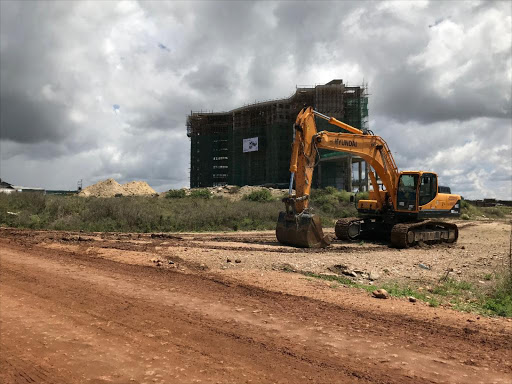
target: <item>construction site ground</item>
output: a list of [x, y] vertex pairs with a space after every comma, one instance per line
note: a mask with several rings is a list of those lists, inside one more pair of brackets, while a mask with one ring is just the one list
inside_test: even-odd
[[350, 278], [362, 284], [379, 284], [386, 281], [409, 282], [427, 287], [446, 275], [484, 285], [493, 283], [485, 277], [505, 266], [510, 250], [510, 223], [503, 221], [461, 221], [459, 242], [451, 245], [425, 246], [399, 251], [380, 243], [335, 243], [325, 250], [304, 250], [285, 247], [276, 242], [273, 231], [252, 232], [155, 234], [37, 231], [0, 228], [0, 383], [418, 383], [512, 383], [512, 319], [459, 312], [444, 306], [432, 307], [420, 301], [410, 302], [405, 298], [375, 299], [365, 290], [337, 285], [305, 274], [333, 274], [339, 269], [351, 274]]

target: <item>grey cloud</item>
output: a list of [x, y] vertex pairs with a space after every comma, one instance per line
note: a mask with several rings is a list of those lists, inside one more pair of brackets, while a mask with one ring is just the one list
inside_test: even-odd
[[198, 91], [203, 92], [210, 93], [214, 95], [222, 94], [229, 91], [231, 86], [236, 83], [237, 76], [233, 76], [232, 71], [228, 65], [224, 63], [202, 63], [197, 69], [184, 76], [183, 80], [192, 88]]
[[[28, 177], [16, 182], [26, 184], [41, 173], [60, 186], [69, 185], [68, 177], [76, 177], [71, 167], [76, 167], [86, 181], [116, 175], [122, 182], [134, 178], [147, 180], [155, 186], [183, 186], [188, 184], [189, 141], [185, 136], [185, 118], [192, 109], [228, 110], [248, 102], [290, 96], [296, 84], [313, 84], [339, 77], [352, 85], [360, 84], [363, 78], [370, 82], [370, 107], [371, 128], [387, 140], [403, 168], [421, 166], [445, 169], [453, 153], [462, 151], [466, 142], [479, 143], [489, 152], [475, 154], [473, 160], [454, 165], [463, 175], [446, 176], [446, 181], [465, 193], [480, 194], [474, 180], [465, 178], [463, 174], [479, 175], [503, 194], [509, 194], [507, 180], [499, 175], [512, 175], [496, 159], [510, 158], [511, 105], [510, 50], [489, 49], [506, 35], [511, 10], [507, 2], [490, 3], [429, 2], [424, 9], [416, 2], [161, 2], [108, 2], [100, 7], [95, 2], [1, 2], [0, 7], [0, 85], [2, 161], [0, 167], [2, 178]], [[426, 55], [429, 46], [450, 23], [461, 30], [462, 38], [475, 34], [457, 55], [441, 65], [426, 62], [431, 57], [438, 58], [444, 43], [441, 35], [440, 48], [431, 45], [433, 56]], [[440, 78], [447, 74], [452, 76], [440, 90]], [[53, 91], [51, 98], [42, 94], [44, 86]], [[71, 111], [76, 111], [82, 118], [70, 120]], [[113, 103], [122, 108], [117, 116], [112, 110]], [[510, 145], [494, 153], [492, 147]], [[31, 163], [32, 174], [21, 163]], [[54, 168], [63, 169], [60, 180]]]
[[66, 110], [63, 106], [40, 100], [34, 100], [28, 95], [17, 92], [8, 92], [3, 89], [0, 93], [0, 132], [2, 139], [8, 139], [17, 142], [28, 143], [32, 143], [44, 141], [59, 141], [68, 136], [74, 128], [71, 124], [65, 125], [62, 123], [68, 120], [65, 114]]
[[[472, 89], [462, 82], [450, 93], [447, 89], [443, 95], [443, 89], [437, 89], [434, 84], [434, 79], [431, 74], [413, 72], [410, 68], [402, 67], [401, 69], [390, 73], [384, 72], [373, 83], [371, 91], [375, 95], [385, 95], [381, 97], [376, 97], [372, 100], [374, 111], [400, 121], [416, 121], [424, 123], [430, 123], [454, 119], [463, 121], [478, 117], [510, 118], [512, 109], [507, 100], [496, 94], [501, 87], [493, 82], [477, 90]], [[488, 101], [495, 99], [492, 103]]]

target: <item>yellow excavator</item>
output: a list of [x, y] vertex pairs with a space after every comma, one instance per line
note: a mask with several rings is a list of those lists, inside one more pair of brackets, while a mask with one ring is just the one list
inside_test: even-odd
[[[313, 214], [309, 206], [310, 194], [314, 168], [319, 158], [319, 149], [344, 152], [360, 156], [372, 169], [368, 173], [373, 188], [367, 200], [358, 200], [358, 217], [339, 219], [335, 226], [336, 237], [341, 240], [354, 240], [382, 235], [389, 239], [394, 247], [406, 248], [419, 242], [430, 243], [444, 242], [453, 243], [458, 239], [458, 229], [456, 225], [435, 219], [442, 217], [459, 217], [461, 207], [461, 195], [439, 192], [438, 179], [436, 173], [423, 171], [409, 171], [399, 172], [391, 152], [383, 139], [369, 131], [365, 132], [331, 117], [322, 114], [309, 107], [301, 110], [294, 125], [294, 139], [290, 164], [291, 177], [290, 181], [289, 196], [283, 199], [287, 210], [280, 212], [276, 230], [276, 237], [280, 243], [293, 246], [310, 248], [325, 247], [330, 244], [330, 239], [324, 235], [319, 217]], [[315, 117], [324, 119], [348, 132], [317, 131]], [[295, 194], [292, 193], [295, 181]]]

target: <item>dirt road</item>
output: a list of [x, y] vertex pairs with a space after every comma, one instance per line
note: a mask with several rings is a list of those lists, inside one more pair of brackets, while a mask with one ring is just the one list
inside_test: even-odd
[[[330, 290], [294, 275], [268, 270], [268, 277], [250, 270], [243, 279], [235, 277], [231, 271], [214, 270], [203, 263], [194, 263], [174, 254], [174, 262], [162, 257], [162, 252], [171, 252], [178, 248], [198, 253], [210, 250], [182, 237], [152, 238], [148, 235], [108, 235], [25, 231], [0, 229], [0, 382], [7, 383], [443, 383], [512, 383], [512, 323], [505, 319], [488, 319], [394, 299], [378, 300], [354, 289]], [[163, 261], [155, 263], [149, 260], [156, 255]], [[224, 250], [223, 258], [235, 251]], [[301, 252], [300, 258], [312, 256]]]

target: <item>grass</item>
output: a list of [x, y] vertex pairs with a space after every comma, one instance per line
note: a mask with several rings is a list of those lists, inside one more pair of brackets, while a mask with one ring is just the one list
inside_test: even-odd
[[[456, 310], [494, 316], [512, 317], [512, 272], [508, 271], [500, 274], [497, 282], [489, 288], [484, 288], [467, 281], [460, 281], [450, 278], [441, 280], [433, 287], [418, 287], [396, 282], [388, 282], [376, 285], [361, 284], [343, 276], [319, 274], [305, 271], [293, 271], [300, 273], [310, 278], [315, 278], [331, 282], [330, 286], [333, 290], [339, 286], [359, 288], [369, 292], [380, 288], [386, 290], [392, 297], [413, 297], [427, 303], [432, 307], [437, 307], [441, 305], [450, 306]], [[292, 272], [291, 269], [282, 268], [285, 271]]]
[[[284, 204], [280, 201], [273, 199], [269, 191], [248, 194], [248, 198], [238, 201], [219, 198], [213, 199], [207, 189], [194, 190], [187, 196], [184, 190], [174, 190], [167, 193], [166, 198], [150, 197], [129, 197], [103, 198], [32, 194], [28, 193], [8, 194], [0, 194], [0, 225], [21, 228], [68, 230], [132, 232], [170, 232], [236, 230], [270, 230], [275, 228], [278, 215], [284, 208]], [[320, 192], [321, 196], [336, 195], [331, 207], [328, 203], [317, 204], [314, 200], [311, 205], [322, 220], [324, 226], [332, 226], [338, 218], [355, 215], [355, 208], [344, 201], [345, 197], [339, 200], [337, 196], [346, 196], [334, 189], [329, 192]]]
[[461, 219], [466, 220], [479, 218], [484, 217], [495, 219], [500, 219], [504, 218], [508, 215], [512, 215], [512, 207], [507, 206], [485, 207], [479, 207], [472, 204], [462, 199], [461, 206]]
[[[51, 196], [24, 194], [0, 195], [0, 225], [23, 228], [96, 231], [143, 232], [238, 230], [271, 229], [275, 227], [278, 214], [282, 207], [282, 202], [272, 202], [265, 204], [249, 201], [232, 202], [226, 199], [209, 199], [203, 193], [185, 198], [133, 197], [105, 198], [84, 198], [76, 196]], [[16, 213], [15, 215], [6, 212]]]

